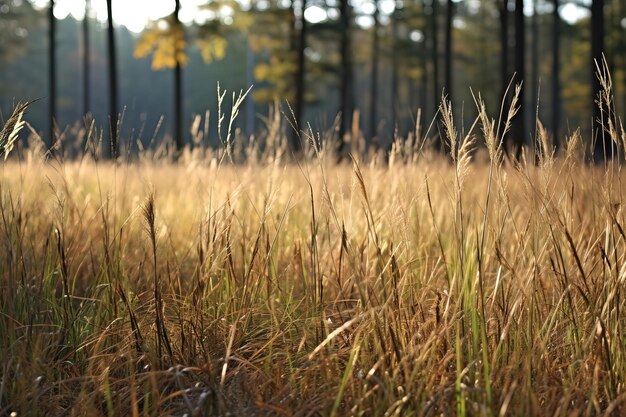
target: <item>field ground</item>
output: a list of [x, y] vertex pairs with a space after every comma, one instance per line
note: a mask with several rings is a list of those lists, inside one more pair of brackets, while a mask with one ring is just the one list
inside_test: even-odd
[[1, 203], [0, 298], [0, 415], [236, 415], [412, 415], [417, 416], [462, 415], [619, 415], [626, 410], [626, 315], [622, 302], [626, 289], [626, 215], [623, 205], [623, 175], [618, 164], [603, 168], [583, 164], [571, 154], [560, 159], [541, 158], [538, 164], [470, 163], [462, 145], [456, 162], [426, 159], [415, 164], [374, 165], [351, 163], [337, 165], [311, 160], [299, 166], [277, 162], [260, 165], [137, 163], [132, 164], [8, 162], [0, 170]]

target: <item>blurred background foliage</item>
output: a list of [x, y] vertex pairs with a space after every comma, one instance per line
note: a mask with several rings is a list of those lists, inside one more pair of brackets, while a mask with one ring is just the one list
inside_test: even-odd
[[[501, 0], [258, 0], [254, 1], [216, 0], [182, 7], [193, 19], [179, 20], [180, 2], [174, 12], [148, 22], [140, 33], [115, 24], [119, 111], [123, 114], [120, 138], [149, 140], [162, 119], [156, 138], [175, 135], [175, 108], [181, 108], [183, 144], [190, 141], [189, 129], [195, 115], [217, 114], [217, 82], [227, 91], [238, 91], [254, 85], [252, 97], [235, 125], [249, 135], [260, 128], [271, 104], [289, 102], [302, 126], [306, 120], [316, 130], [330, 130], [340, 114], [347, 114], [339, 123], [350, 126], [352, 112], [358, 110], [360, 127], [367, 138], [377, 137], [379, 145], [391, 142], [395, 128], [401, 136], [414, 129], [417, 109], [421, 107], [423, 123], [434, 117], [442, 92], [449, 95], [461, 123], [469, 124], [476, 113], [472, 94], [481, 94], [494, 118], [498, 115], [504, 87], [516, 71], [513, 56], [517, 47], [514, 26], [515, 4]], [[528, 0], [522, 2], [525, 31], [524, 124], [532, 135], [535, 112], [548, 129], [564, 135], [579, 127], [588, 132], [592, 123], [592, 79], [590, 59], [592, 39], [591, 2]], [[59, 133], [83, 119], [86, 106], [104, 132], [107, 128], [109, 91], [106, 22], [86, 5], [86, 22], [72, 13], [57, 20], [53, 42], [57, 59], [55, 113]], [[51, 137], [47, 129], [50, 110], [44, 103], [48, 98], [50, 33], [46, 17], [52, 5], [46, 1], [0, 0], [0, 67], [4, 78], [0, 86], [0, 106], [4, 118], [17, 101], [44, 98], [30, 108], [26, 119], [45, 137]], [[618, 114], [623, 114], [626, 107], [626, 7], [624, 0], [604, 0], [603, 5], [603, 49], [611, 70]], [[182, 76], [181, 92], [176, 92], [171, 70], [178, 66]], [[554, 90], [554, 56], [558, 56], [558, 88]], [[211, 124], [211, 142], [217, 144], [215, 116]], [[554, 5], [559, 4], [559, 23], [555, 30]], [[125, 9], [125, 1], [112, 1], [113, 9]], [[85, 22], [89, 33], [87, 50], [84, 43]], [[81, 85], [86, 67], [89, 74], [87, 85]], [[227, 113], [231, 103], [227, 98], [221, 108]], [[554, 50], [554, 37], [559, 39], [558, 55]], [[82, 59], [87, 51], [89, 64], [87, 68]], [[448, 65], [452, 75], [450, 81], [445, 76]], [[376, 78], [371, 79], [376, 61]], [[368, 120], [375, 113], [375, 124]]]

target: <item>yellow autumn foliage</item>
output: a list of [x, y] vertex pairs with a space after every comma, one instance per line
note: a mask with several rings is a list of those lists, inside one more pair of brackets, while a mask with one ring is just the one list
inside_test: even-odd
[[184, 31], [181, 24], [176, 22], [175, 23], [171, 17], [166, 20], [166, 25], [153, 24], [143, 32], [135, 47], [134, 56], [137, 58], [143, 58], [152, 55], [152, 70], [158, 70], [172, 68], [178, 63], [182, 66], [186, 66], [188, 59], [185, 50], [187, 43], [185, 39]]
[[212, 62], [214, 60], [220, 60], [224, 58], [226, 52], [227, 42], [226, 37], [219, 35], [215, 35], [208, 38], [197, 39], [196, 44], [200, 51], [202, 57], [205, 62], [208, 63]]

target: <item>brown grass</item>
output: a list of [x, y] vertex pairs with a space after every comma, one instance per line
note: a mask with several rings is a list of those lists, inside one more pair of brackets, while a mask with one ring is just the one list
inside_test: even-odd
[[[582, 139], [576, 132], [561, 156], [554, 156], [545, 131], [538, 136], [539, 151], [514, 166], [504, 158], [501, 143], [507, 121], [491, 122], [483, 109], [472, 132], [458, 135], [449, 106], [441, 108], [453, 161], [431, 155], [418, 139], [396, 144], [387, 163], [356, 157], [348, 164], [334, 166], [316, 144], [299, 164], [282, 162], [279, 150], [264, 162], [239, 165], [188, 152], [175, 164], [150, 156], [131, 163], [41, 161], [34, 156], [7, 163], [0, 170], [0, 415], [272, 415], [437, 416], [622, 415], [626, 410], [626, 318], [621, 297], [626, 289], [626, 215], [623, 203], [624, 177], [618, 159], [601, 167], [584, 163], [581, 155]], [[624, 140], [613, 127], [614, 141], [621, 147]]]

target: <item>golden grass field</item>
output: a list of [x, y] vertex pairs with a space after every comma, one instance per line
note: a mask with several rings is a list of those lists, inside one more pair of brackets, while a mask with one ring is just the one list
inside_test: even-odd
[[[580, 156], [581, 138], [575, 134], [555, 159], [544, 131], [539, 137], [537, 154], [512, 165], [502, 154], [501, 136], [484, 116], [477, 138], [457, 136], [443, 106], [452, 160], [426, 153], [405, 159], [397, 146], [388, 162], [360, 162], [358, 158], [338, 164], [321, 153], [296, 163], [277, 159], [245, 164], [203, 161], [65, 162], [32, 158], [10, 159], [0, 168], [0, 415], [143, 416], [172, 415], [261, 416], [572, 416], [623, 415], [626, 411], [626, 316], [622, 299], [626, 291], [626, 218], [624, 177], [618, 157], [606, 165], [587, 164]], [[623, 131], [610, 133], [620, 150], [626, 141]]]
[[489, 189], [489, 164], [469, 165], [460, 185], [454, 164], [436, 160], [413, 165], [377, 166], [333, 165], [312, 161], [298, 166], [283, 163], [241, 166], [186, 167], [180, 164], [8, 163], [1, 170], [2, 237], [0, 302], [1, 414], [34, 415], [514, 415], [617, 415], [624, 411], [626, 320], [622, 305], [626, 270], [622, 173], [617, 165], [606, 170], [572, 161], [552, 161], [550, 166], [498, 167], [493, 172]]

